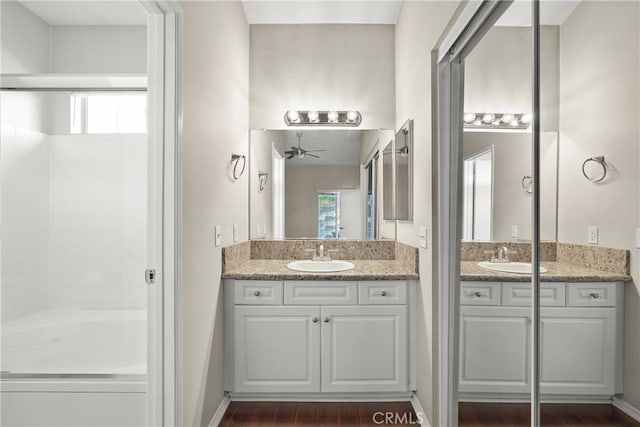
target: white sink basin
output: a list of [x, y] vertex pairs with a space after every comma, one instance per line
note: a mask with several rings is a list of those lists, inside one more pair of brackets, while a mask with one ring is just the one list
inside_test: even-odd
[[354, 268], [354, 264], [346, 261], [336, 260], [324, 261], [300, 260], [288, 263], [287, 267], [292, 270], [304, 272], [336, 272], [349, 270]]
[[[532, 265], [529, 263], [517, 262], [501, 263], [481, 262], [477, 265], [486, 269], [491, 270], [510, 273], [525, 274], [532, 274]], [[545, 267], [540, 267], [539, 273], [545, 273], [548, 271]]]

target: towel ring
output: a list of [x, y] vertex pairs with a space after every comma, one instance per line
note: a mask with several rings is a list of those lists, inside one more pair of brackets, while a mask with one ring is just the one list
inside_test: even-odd
[[[582, 167], [582, 172], [586, 179], [593, 183], [597, 183], [603, 181], [607, 175], [607, 167], [604, 156], [597, 156], [588, 158], [583, 162]], [[589, 176], [586, 172], [585, 167], [590, 162], [594, 162], [598, 164], [602, 167], [602, 175], [598, 178], [593, 178]]]
[[[244, 155], [232, 154], [231, 163], [233, 163], [232, 174], [232, 176], [234, 180], [238, 180], [244, 173], [246, 168], [246, 156]], [[240, 171], [238, 173], [238, 165], [242, 160], [242, 167]]]
[[532, 176], [528, 175], [524, 175], [521, 182], [522, 187], [527, 194], [531, 194], [532, 192], [532, 188], [533, 180]]
[[258, 173], [259, 187], [258, 192], [261, 194], [266, 187], [268, 180], [268, 175], [270, 175], [266, 172], [260, 171]]

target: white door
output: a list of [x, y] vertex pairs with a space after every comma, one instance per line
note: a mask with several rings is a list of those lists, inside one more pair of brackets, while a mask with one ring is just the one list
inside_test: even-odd
[[363, 221], [364, 215], [362, 199], [362, 192], [359, 190], [340, 190], [340, 233], [339, 237], [343, 239], [362, 239], [364, 227]]
[[460, 340], [459, 388], [460, 392], [492, 392], [496, 393], [515, 392], [528, 393], [530, 389], [530, 353], [529, 349], [530, 335], [530, 309], [523, 307], [517, 308], [495, 307], [479, 307], [461, 306]]
[[365, 392], [373, 390], [381, 392], [408, 391], [407, 318], [407, 306], [379, 306], [369, 307], [344, 306], [342, 307], [322, 307], [322, 392]]
[[320, 307], [254, 306], [235, 306], [235, 392], [320, 392]]
[[541, 351], [542, 357], [541, 380], [541, 393], [609, 395], [615, 394], [615, 375], [616, 325], [615, 308], [548, 308], [541, 311]]

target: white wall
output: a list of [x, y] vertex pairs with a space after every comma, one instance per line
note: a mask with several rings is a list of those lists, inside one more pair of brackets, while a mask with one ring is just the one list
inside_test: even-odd
[[221, 247], [214, 247], [213, 235], [214, 225], [221, 225], [223, 246], [232, 244], [232, 224], [237, 223], [240, 227], [240, 240], [247, 240], [248, 220], [248, 173], [234, 183], [228, 178], [227, 168], [232, 153], [248, 155], [248, 131], [249, 51], [249, 28], [240, 2], [188, 2], [180, 2], [184, 12], [183, 96], [184, 116], [182, 144], [183, 166], [183, 267], [182, 312], [184, 416], [183, 424], [187, 426], [207, 425], [223, 396], [223, 343], [221, 265]]
[[102, 74], [115, 73], [146, 73], [147, 57], [147, 26], [52, 26], [51, 56], [51, 73], [98, 73]]
[[[285, 175], [285, 237], [289, 238], [312, 237], [318, 237], [318, 215], [317, 190], [327, 190], [360, 189], [360, 166], [340, 166], [330, 165], [308, 166], [296, 166], [287, 164]], [[341, 216], [352, 216], [359, 219], [355, 226], [362, 231], [363, 212], [346, 212], [342, 211]]]
[[[521, 113], [531, 113], [532, 75], [532, 27], [492, 27], [465, 60], [465, 98], [464, 103], [466, 112]], [[558, 130], [558, 96], [559, 74], [558, 57], [559, 45], [558, 36], [559, 30], [557, 26], [544, 26], [541, 31], [541, 126], [543, 130]]]
[[394, 75], [394, 26], [388, 25], [251, 25], [251, 63], [250, 125], [252, 129], [271, 128], [281, 129], [286, 127], [283, 120], [284, 113], [290, 109], [346, 109], [356, 109], [362, 113], [363, 120], [360, 129], [394, 128]]
[[[432, 226], [431, 129], [431, 61], [430, 52], [459, 4], [454, 1], [441, 1], [419, 2], [409, 1], [403, 2], [396, 28], [396, 115], [395, 128], [398, 129], [409, 117], [414, 119], [415, 170], [414, 175], [414, 222], [398, 222], [398, 241], [418, 247], [418, 226]], [[437, 349], [437, 297], [436, 286], [431, 279], [432, 249], [431, 228], [428, 237], [428, 249], [420, 249], [419, 259], [420, 283], [418, 290], [417, 308], [418, 312], [417, 342], [418, 358], [418, 380], [417, 395], [423, 406], [432, 425], [439, 425], [436, 411], [437, 369], [436, 361]]]
[[[638, 2], [588, 1], [580, 4], [560, 29], [560, 113], [559, 242], [586, 244], [587, 225], [599, 226], [600, 246], [631, 250], [631, 272], [635, 283], [625, 285], [624, 398], [636, 408], [640, 408], [640, 254], [634, 243], [634, 231], [640, 224], [640, 107], [639, 103], [640, 95], [640, 11]], [[582, 175], [581, 166], [586, 157], [604, 155], [607, 161], [616, 171], [611, 179], [602, 184], [589, 183]]]
[[1, 73], [47, 73], [50, 69], [50, 26], [16, 1], [1, 1], [0, 6], [0, 39], [1, 43], [0, 56]]

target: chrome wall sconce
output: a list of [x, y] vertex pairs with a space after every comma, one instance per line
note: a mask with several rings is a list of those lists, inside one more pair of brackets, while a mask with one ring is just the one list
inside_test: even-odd
[[532, 118], [531, 114], [521, 113], [472, 113], [468, 112], [463, 114], [463, 123], [465, 129], [526, 129], [530, 126]]
[[264, 191], [268, 182], [268, 175], [270, 175], [266, 172], [260, 171], [258, 173], [258, 182], [259, 180], [258, 192], [261, 193]]
[[339, 110], [324, 111], [308, 110], [310, 111], [290, 110], [284, 114], [284, 121], [287, 126], [343, 126], [356, 127], [360, 125], [362, 121], [362, 116], [359, 111], [337, 111]]
[[244, 174], [246, 167], [246, 155], [232, 154], [229, 168], [231, 172], [231, 176], [235, 182], [237, 180]]

